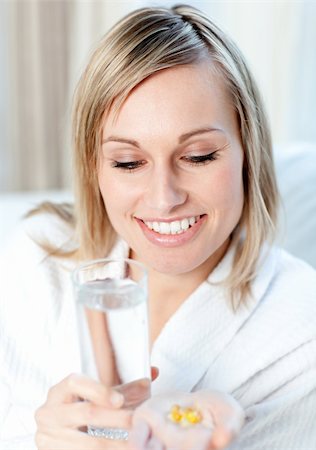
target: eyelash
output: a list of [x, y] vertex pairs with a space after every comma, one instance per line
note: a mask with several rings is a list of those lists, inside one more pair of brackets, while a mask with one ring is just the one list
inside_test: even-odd
[[217, 156], [217, 151], [215, 151], [206, 155], [193, 156], [189, 157], [184, 157], [183, 159], [192, 165], [203, 165], [215, 160], [216, 160]]
[[[216, 157], [217, 151], [213, 152], [206, 155], [195, 156], [185, 157], [181, 158], [190, 164], [190, 165], [194, 166], [203, 165], [215, 160], [216, 160], [217, 156]], [[136, 161], [123, 162], [115, 161], [112, 163], [112, 167], [120, 169], [124, 171], [132, 172], [147, 163], [143, 160], [138, 160]]]
[[112, 163], [112, 167], [131, 172], [139, 168], [146, 163], [145, 162], [144, 160], [136, 160], [138, 161], [123, 162], [115, 161]]

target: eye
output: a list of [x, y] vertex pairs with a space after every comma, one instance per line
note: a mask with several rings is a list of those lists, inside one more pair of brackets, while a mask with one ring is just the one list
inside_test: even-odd
[[215, 151], [205, 155], [201, 155], [193, 156], [195, 155], [190, 156], [186, 156], [182, 158], [185, 161], [192, 165], [201, 165], [209, 163], [211, 161], [216, 160], [217, 156], [217, 151]]
[[145, 164], [147, 162], [144, 160], [137, 160], [135, 161], [129, 161], [125, 162], [115, 161], [112, 162], [112, 167], [131, 172], [139, 168]]

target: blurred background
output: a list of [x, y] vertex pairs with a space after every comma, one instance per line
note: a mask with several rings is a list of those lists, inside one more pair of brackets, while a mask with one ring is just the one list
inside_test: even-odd
[[[164, 1], [52, 0], [0, 0], [0, 192], [28, 190], [41, 190], [69, 188], [71, 181], [71, 172], [69, 136], [70, 109], [72, 92], [92, 48], [105, 32], [120, 18], [133, 9], [147, 5], [170, 6], [177, 2]], [[189, 3], [201, 9], [233, 37], [244, 53], [261, 89], [269, 115], [275, 143], [282, 143], [302, 141], [316, 142], [316, 1], [197, 1], [191, 0]]]

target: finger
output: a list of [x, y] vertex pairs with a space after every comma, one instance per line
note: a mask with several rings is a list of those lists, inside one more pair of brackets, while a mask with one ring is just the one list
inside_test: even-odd
[[38, 450], [104, 450], [121, 450], [130, 448], [128, 445], [128, 441], [118, 440], [113, 440], [89, 436], [88, 434], [73, 430], [59, 430], [58, 434], [53, 433], [49, 434], [37, 433], [35, 438], [37, 447]]
[[141, 378], [143, 379], [138, 379], [134, 381], [117, 386], [116, 390], [123, 394], [125, 400], [123, 404], [124, 408], [129, 408], [141, 403], [147, 399], [150, 393], [150, 385], [151, 381], [147, 378]]
[[238, 434], [243, 425], [244, 419], [244, 415], [237, 411], [235, 411], [235, 415], [224, 421], [224, 420], [216, 425], [215, 426], [210, 444], [209, 450], [218, 450], [225, 449], [234, 439]]
[[93, 404], [89, 402], [78, 402], [70, 404], [53, 405], [49, 408], [43, 408], [36, 413], [36, 421], [38, 426], [43, 429], [56, 428], [72, 428], [74, 429], [89, 425], [96, 427], [108, 427], [129, 428], [131, 427], [132, 411], [120, 409], [119, 410], [107, 409]]
[[[83, 419], [83, 423], [79, 424], [79, 426], [89, 425], [97, 428], [108, 427], [127, 429], [131, 429], [132, 416], [133, 412], [129, 410], [124, 409], [114, 410], [109, 410], [87, 402], [81, 402], [81, 404], [74, 405], [76, 410], [75, 414]], [[69, 423], [69, 426], [76, 426], [76, 424]]]
[[230, 395], [220, 392], [214, 392], [200, 391], [191, 396], [196, 398], [195, 406], [205, 414], [210, 413], [213, 419], [215, 429], [219, 430], [219, 434], [226, 430], [229, 434], [237, 434], [241, 428], [244, 422], [244, 411], [236, 400]]
[[164, 447], [162, 443], [154, 436], [149, 439], [146, 450], [164, 450]]
[[124, 396], [113, 389], [105, 386], [99, 382], [83, 375], [73, 374], [65, 378], [59, 383], [51, 388], [49, 391], [46, 404], [53, 404], [68, 403], [76, 401], [80, 399], [84, 399], [98, 405], [110, 408], [118, 408], [122, 406], [124, 402]]
[[165, 448], [161, 441], [156, 437], [151, 435], [151, 431], [146, 422], [138, 423], [137, 428], [133, 429], [129, 436], [129, 442], [131, 449], [136, 450], [164, 450]]
[[211, 404], [211, 409], [214, 421], [214, 428], [212, 437], [209, 448], [208, 450], [218, 450], [226, 448], [239, 432], [243, 425], [244, 421], [244, 412], [240, 405], [230, 396], [220, 393], [214, 393], [214, 400]]
[[151, 378], [153, 382], [159, 375], [159, 370], [158, 368], [153, 366], [152, 368], [151, 366]]
[[132, 447], [134, 447], [138, 450], [147, 450], [147, 444], [150, 438], [151, 431], [149, 425], [143, 420], [139, 420], [133, 427], [129, 435], [129, 441]]
[[221, 429], [217, 428], [213, 431], [213, 433], [212, 438], [208, 447], [207, 450], [218, 450], [225, 449], [233, 439], [234, 435], [230, 432], [222, 428]]
[[245, 413], [239, 404], [230, 396], [230, 402], [227, 401], [226, 407], [223, 403], [222, 407], [219, 406], [213, 410], [214, 414], [215, 429], [218, 434], [218, 439], [219, 441], [227, 439], [232, 440], [233, 437], [238, 434], [243, 425], [245, 417]]

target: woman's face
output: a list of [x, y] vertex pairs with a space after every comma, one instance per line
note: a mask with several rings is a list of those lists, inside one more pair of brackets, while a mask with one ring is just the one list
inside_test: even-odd
[[102, 131], [102, 146], [99, 159], [98, 179], [108, 216], [115, 230], [130, 246], [133, 258], [140, 260], [151, 269], [168, 274], [183, 274], [204, 267], [211, 269], [226, 250], [230, 236], [241, 216], [243, 205], [243, 151], [240, 140], [236, 116], [223, 84], [211, 71], [206, 62], [198, 65], [187, 65], [163, 70], [145, 80], [134, 89], [125, 102], [116, 120], [111, 113], [105, 119]]

